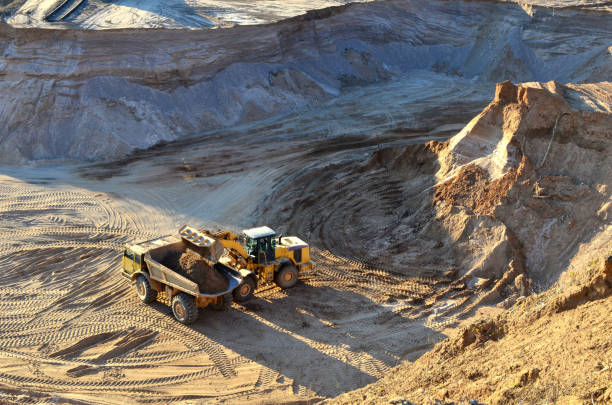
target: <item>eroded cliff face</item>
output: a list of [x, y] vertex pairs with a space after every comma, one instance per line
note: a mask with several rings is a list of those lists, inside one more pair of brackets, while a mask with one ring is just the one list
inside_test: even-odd
[[[575, 11], [555, 11], [543, 8], [529, 14], [517, 4], [388, 1], [353, 5], [349, 7], [315, 12], [275, 24], [203, 31], [159, 30], [85, 31], [0, 28], [0, 63], [2, 78], [0, 85], [0, 155], [5, 164], [64, 158], [89, 161], [120, 156], [158, 143], [238, 124], [252, 122], [291, 111], [308, 108], [341, 97], [356, 88], [404, 78], [425, 70], [443, 76], [458, 79], [445, 84], [463, 91], [470, 88], [469, 78], [480, 82], [510, 80], [599, 81], [609, 77], [611, 63], [609, 14], [586, 13], [575, 19]], [[541, 34], [561, 28], [567, 31], [571, 39]], [[429, 87], [415, 91], [437, 91]]]
[[333, 164], [310, 165], [282, 179], [262, 205], [259, 215], [271, 217], [317, 239], [321, 245], [342, 256], [363, 259], [372, 266], [449, 282], [448, 291], [430, 302], [430, 314], [452, 321], [471, 312], [481, 304], [497, 304], [507, 308], [520, 297], [550, 287], [566, 269], [583, 266], [593, 252], [604, 254], [610, 240], [610, 181], [612, 170], [610, 155], [612, 119], [611, 83], [564, 86], [556, 82], [515, 84], [505, 82], [498, 84], [494, 100], [461, 131], [446, 142], [431, 141], [426, 144], [378, 148], [364, 161], [341, 160]]
[[[509, 283], [524, 271], [541, 286], [547, 287], [558, 278], [577, 254], [579, 245], [593, 243], [592, 249], [597, 250], [606, 244], [604, 237], [598, 241], [591, 239], [610, 223], [610, 175], [612, 171], [610, 148], [612, 122], [611, 103], [612, 85], [608, 82], [582, 86], [564, 86], [557, 83], [528, 83], [516, 86], [509, 82], [498, 84], [495, 100], [461, 132], [452, 138], [439, 155], [440, 169], [435, 176], [442, 181], [436, 185], [434, 202], [438, 216], [443, 222], [455, 213], [469, 218], [465, 223], [467, 239], [454, 241], [453, 247], [458, 253], [467, 277], [488, 278], [492, 275], [506, 279]], [[457, 233], [455, 218], [447, 229]], [[524, 295], [521, 287], [515, 283], [517, 296]], [[589, 102], [598, 93], [598, 103]], [[502, 237], [489, 237], [495, 232]]]
[[[612, 386], [608, 377], [610, 349], [608, 316], [612, 297], [612, 202], [610, 189], [612, 176], [612, 82], [564, 86], [556, 82], [514, 84], [508, 81], [497, 84], [494, 100], [461, 131], [446, 142], [430, 142], [424, 146], [406, 147], [406, 151], [419, 150], [418, 159], [406, 152], [402, 157], [404, 164], [424, 169], [421, 178], [434, 178], [420, 193], [422, 204], [410, 208], [420, 216], [399, 220], [400, 237], [407, 239], [405, 250], [398, 250], [396, 268], [411, 272], [420, 268], [423, 275], [433, 275], [431, 264], [444, 262], [455, 270], [434, 277], [439, 283], [451, 277], [447, 290], [427, 300], [423, 313], [439, 322], [469, 319], [468, 324], [413, 363], [406, 362], [372, 385], [334, 398], [329, 403], [381, 403], [385, 402], [446, 403], [481, 403], [502, 404], [518, 402], [585, 403], [610, 403]], [[509, 309], [494, 316], [487, 312], [478, 320], [477, 309], [484, 310], [483, 305]], [[416, 247], [428, 242], [426, 251], [416, 257]], [[403, 201], [409, 208], [417, 199]], [[414, 172], [405, 181], [413, 182]], [[428, 223], [419, 229], [424, 217]]]

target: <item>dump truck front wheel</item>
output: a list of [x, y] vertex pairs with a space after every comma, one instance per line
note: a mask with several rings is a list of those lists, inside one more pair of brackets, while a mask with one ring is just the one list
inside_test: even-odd
[[173, 314], [178, 321], [184, 324], [190, 324], [196, 321], [199, 315], [197, 306], [193, 297], [185, 293], [179, 293], [173, 297], [171, 305]]
[[136, 289], [138, 297], [145, 303], [151, 303], [155, 301], [157, 296], [157, 291], [153, 290], [148, 280], [142, 275], [138, 275], [136, 282]]
[[213, 303], [210, 305], [212, 309], [219, 311], [224, 311], [230, 309], [233, 298], [231, 293], [228, 293], [218, 297], [217, 301]]
[[255, 282], [252, 277], [247, 277], [244, 278], [242, 283], [238, 287], [234, 289], [232, 293], [233, 295], [234, 301], [239, 302], [244, 302], [249, 300], [253, 295], [254, 291], [256, 287]]
[[293, 287], [297, 283], [298, 279], [298, 271], [296, 267], [292, 264], [286, 264], [276, 273], [275, 277], [275, 281], [278, 286], [284, 289]]

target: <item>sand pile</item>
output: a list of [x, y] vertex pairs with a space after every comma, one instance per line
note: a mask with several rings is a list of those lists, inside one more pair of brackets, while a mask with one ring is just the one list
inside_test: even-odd
[[210, 266], [207, 262], [203, 260], [201, 256], [188, 248], [185, 252], [173, 252], [167, 255], [161, 263], [165, 266], [176, 271], [183, 276], [199, 284], [200, 292], [206, 294], [213, 294], [225, 291], [228, 287], [228, 280], [217, 270]]
[[335, 404], [354, 403], [473, 403], [469, 400], [490, 404], [527, 403], [609, 404], [612, 399], [612, 386], [610, 336], [612, 325], [607, 321], [612, 300], [612, 257], [600, 258], [596, 275], [590, 281], [567, 292], [548, 291], [525, 299], [511, 311], [507, 311], [492, 319], [478, 321], [460, 330], [455, 336], [441, 343], [414, 363], [407, 363], [399, 367], [378, 382], [363, 389], [348, 393], [330, 401]]

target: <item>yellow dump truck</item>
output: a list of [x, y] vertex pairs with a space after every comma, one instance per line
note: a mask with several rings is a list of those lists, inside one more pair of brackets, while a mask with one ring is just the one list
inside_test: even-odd
[[[243, 279], [239, 272], [219, 262], [224, 250], [223, 245], [213, 238], [196, 232], [185, 225], [177, 235], [142, 242], [127, 246], [122, 259], [122, 275], [132, 281], [136, 288], [137, 295], [143, 302], [148, 303], [155, 301], [158, 293], [163, 292], [170, 301], [173, 313], [177, 320], [185, 324], [194, 323], [198, 317], [198, 308], [203, 308], [210, 305], [213, 309], [221, 310], [227, 308], [232, 302], [232, 291], [242, 283]], [[178, 273], [177, 269], [173, 269], [162, 264], [169, 255], [176, 255], [189, 249], [197, 253], [200, 258], [226, 278], [228, 286], [221, 291], [210, 293], [201, 292], [201, 285]]]
[[253, 228], [244, 230], [239, 236], [229, 231], [212, 232], [205, 230], [198, 231], [217, 240], [230, 252], [222, 260], [226, 264], [238, 270], [244, 279], [241, 285], [233, 291], [234, 301], [241, 302], [249, 300], [258, 284], [274, 282], [282, 288], [291, 288], [297, 283], [299, 273], [314, 267], [310, 257], [310, 249], [308, 244], [296, 236], [277, 236], [276, 232], [267, 226]]

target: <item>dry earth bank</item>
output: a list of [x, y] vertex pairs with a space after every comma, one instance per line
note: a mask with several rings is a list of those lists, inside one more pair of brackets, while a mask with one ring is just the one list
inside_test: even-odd
[[[498, 306], [510, 309], [496, 318], [474, 323], [440, 344], [413, 364], [402, 365], [371, 386], [339, 397], [331, 403], [430, 403], [450, 403], [474, 400], [494, 404], [517, 403], [610, 403], [612, 392], [609, 370], [612, 351], [609, 317], [612, 289], [612, 243], [610, 178], [612, 171], [610, 152], [612, 136], [612, 88], [609, 82], [581, 86], [529, 83], [518, 86], [505, 82], [498, 85], [495, 100], [462, 131], [445, 144], [429, 144], [437, 154], [439, 163], [433, 201], [436, 211], [436, 221], [452, 236], [447, 245], [428, 252], [437, 257], [450, 250], [459, 254], [453, 260], [460, 269], [455, 286], [485, 289], [473, 302], [481, 305], [502, 301]], [[535, 289], [550, 288], [546, 292], [527, 298]], [[422, 232], [416, 240], [425, 240], [432, 232]], [[471, 303], [463, 301], [464, 312], [473, 307]]]
[[[66, 158], [89, 161], [120, 156], [155, 144], [237, 124], [253, 122], [333, 100], [356, 87], [405, 78], [426, 70], [451, 78], [446, 87], [461, 92], [500, 80], [527, 81], [595, 82], [610, 79], [612, 27], [610, 13], [537, 8], [529, 14], [518, 4], [487, 2], [429, 2], [394, 0], [319, 11], [269, 25], [247, 26], [216, 30], [124, 30], [90, 31], [0, 27], [0, 157], [5, 164]], [[486, 103], [488, 94], [479, 100]]]
[[327, 403], [333, 404], [374, 403], [412, 404], [433, 403], [440, 404], [469, 403], [506, 404], [510, 403], [607, 404], [612, 401], [612, 331], [609, 316], [612, 300], [612, 256], [606, 259], [598, 258], [582, 270], [589, 273], [595, 270], [595, 275], [591, 281], [562, 293], [554, 289], [525, 299], [497, 318], [475, 323], [463, 329], [454, 337], [439, 344], [431, 351], [412, 364], [406, 364], [392, 370], [385, 378], [365, 388], [341, 396]]

